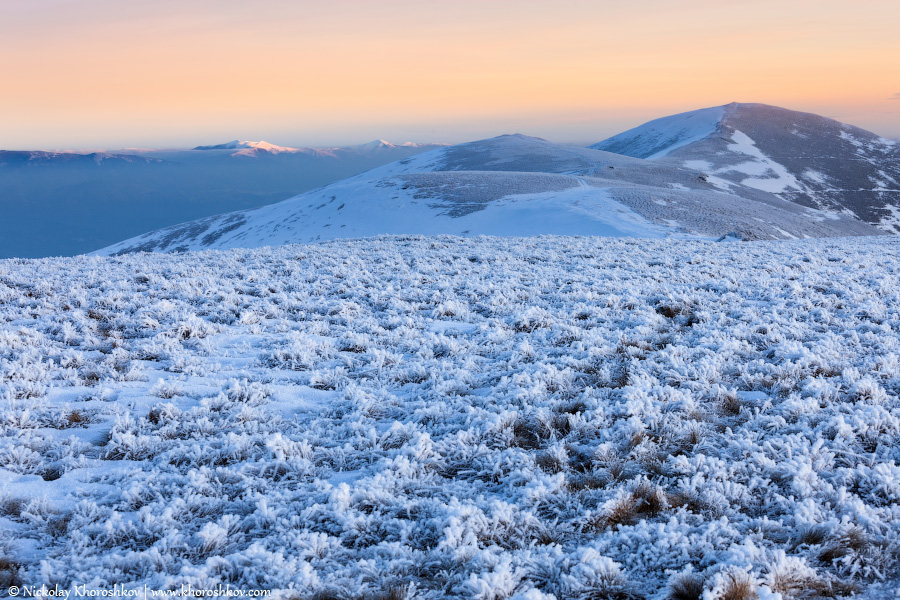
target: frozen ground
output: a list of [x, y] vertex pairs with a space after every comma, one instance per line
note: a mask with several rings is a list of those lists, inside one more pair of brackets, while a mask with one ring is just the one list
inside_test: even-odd
[[332, 598], [627, 599], [786, 599], [846, 596], [897, 599], [900, 528], [900, 316], [900, 240], [892, 237], [741, 243], [566, 237], [513, 238], [391, 237], [313, 245], [185, 254], [0, 261], [0, 583], [163, 589], [216, 587], [283, 590], [283, 598]]

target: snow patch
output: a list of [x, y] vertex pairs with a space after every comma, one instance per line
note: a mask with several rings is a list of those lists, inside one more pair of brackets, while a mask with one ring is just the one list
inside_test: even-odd
[[742, 185], [777, 194], [790, 188], [802, 190], [802, 186], [796, 178], [782, 165], [768, 158], [756, 146], [755, 142], [739, 130], [735, 130], [731, 136], [734, 143], [727, 145], [730, 151], [752, 157], [755, 160], [720, 168], [716, 173], [738, 172], [750, 175], [762, 175], [770, 173], [775, 177], [752, 177], [742, 180]]
[[801, 177], [810, 181], [820, 184], [824, 184], [828, 183], [828, 178], [825, 174], [815, 170], [811, 169], [807, 169], [802, 173]]

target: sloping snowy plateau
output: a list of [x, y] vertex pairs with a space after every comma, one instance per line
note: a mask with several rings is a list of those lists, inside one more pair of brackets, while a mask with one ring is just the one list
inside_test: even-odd
[[[98, 254], [119, 254], [140, 251], [166, 252], [260, 246], [387, 234], [522, 235], [548, 234], [694, 238], [780, 239], [884, 234], [841, 207], [809, 207], [780, 196], [753, 181], [735, 182], [687, 165], [635, 158], [601, 150], [560, 145], [521, 135], [510, 135], [425, 152], [269, 206], [197, 220], [135, 237], [100, 250]], [[761, 170], [760, 181], [769, 181]]]
[[900, 544], [900, 262], [900, 239], [892, 236], [731, 244], [696, 241], [570, 237], [508, 238], [404, 236], [186, 254], [0, 261], [0, 583], [163, 589], [199, 588], [274, 589], [284, 598], [673, 599], [760, 599], [840, 597], [896, 598]]

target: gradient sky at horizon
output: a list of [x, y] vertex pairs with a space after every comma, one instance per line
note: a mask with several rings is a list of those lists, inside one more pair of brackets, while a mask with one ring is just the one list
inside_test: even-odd
[[370, 140], [458, 142], [517, 132], [568, 143], [592, 143], [653, 118], [734, 101], [767, 103], [820, 114], [900, 139], [900, 2], [893, 0], [746, 0], [730, 2], [707, 0], [647, 0], [629, 3], [592, 0], [452, 0], [309, 1], [305, 0], [43, 0], [39, 2], [0, 0], [0, 51], [5, 58], [0, 69], [0, 149], [50, 149], [189, 146], [239, 139], [261, 139], [285, 145], [346, 145]]

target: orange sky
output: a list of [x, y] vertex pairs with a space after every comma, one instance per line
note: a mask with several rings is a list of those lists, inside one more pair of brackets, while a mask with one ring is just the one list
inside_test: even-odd
[[523, 0], [329, 0], [130, 0], [0, 0], [0, 111], [0, 148], [164, 147], [223, 142], [233, 138], [258, 139], [289, 145], [355, 144], [375, 139], [458, 142], [518, 131], [562, 142], [590, 143], [658, 116], [736, 101], [768, 103], [830, 116], [890, 136], [900, 138], [900, 79], [900, 0], [742, 0], [545, 1]]

